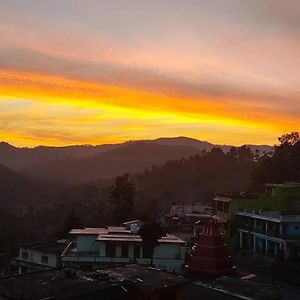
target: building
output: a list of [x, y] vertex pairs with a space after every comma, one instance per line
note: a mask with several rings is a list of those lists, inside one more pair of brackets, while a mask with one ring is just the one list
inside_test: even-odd
[[256, 204], [257, 204], [258, 195], [254, 194], [242, 193], [235, 194], [231, 193], [223, 193], [221, 194], [217, 194], [214, 199], [215, 213], [212, 218], [218, 223], [222, 225], [223, 229], [226, 234], [231, 235], [232, 231], [232, 223], [234, 222], [235, 214], [240, 208], [247, 208]]
[[240, 249], [244, 249], [253, 253], [259, 253], [275, 257], [281, 257], [287, 259], [291, 258], [291, 245], [295, 244], [293, 242], [300, 240], [300, 213], [293, 213], [277, 211], [251, 211], [243, 210], [236, 213], [239, 236], [239, 241]]
[[265, 211], [287, 211], [300, 210], [300, 183], [288, 182], [280, 184], [266, 184], [264, 193], [258, 194], [240, 193], [236, 194], [232, 193], [227, 193], [219, 194], [214, 198], [215, 214], [213, 218], [222, 225], [227, 237], [235, 233], [235, 213], [239, 210], [244, 209], [254, 211], [264, 210]]
[[212, 210], [212, 207], [203, 205], [201, 203], [197, 203], [194, 205], [187, 205], [183, 204], [181, 205], [173, 204], [168, 215], [170, 217], [180, 217], [178, 218], [184, 217], [188, 214], [195, 214], [193, 215], [202, 214], [211, 214]]
[[173, 204], [168, 214], [164, 216], [163, 221], [165, 223], [169, 226], [186, 225], [192, 225], [196, 222], [200, 220], [203, 223], [207, 223], [210, 219], [210, 218], [213, 214], [213, 208], [209, 206], [202, 205], [199, 203], [194, 204], [196, 205], [177, 205]]
[[153, 259], [151, 256], [153, 250], [143, 244], [141, 236], [138, 234], [137, 227], [133, 224], [130, 230], [125, 227], [86, 228], [84, 229], [73, 229], [70, 233], [73, 237], [73, 241], [67, 248], [62, 255], [61, 259], [64, 266], [85, 267], [95, 268], [99, 266], [115, 264], [122, 264], [135, 263], [145, 265], [150, 265], [152, 260], [155, 267], [172, 272], [179, 272], [184, 264], [186, 248], [185, 242], [174, 235], [168, 234], [158, 240], [158, 245], [154, 249]]
[[210, 222], [213, 214], [213, 208], [210, 206], [206, 206], [199, 203], [194, 204], [196, 205], [177, 205], [173, 204], [171, 208], [169, 213], [163, 217], [163, 223], [167, 231], [172, 233], [179, 237], [188, 243], [192, 243], [197, 235], [197, 233], [201, 231], [204, 225]]
[[173, 300], [180, 299], [181, 288], [189, 281], [180, 276], [155, 269], [138, 265], [126, 265], [124, 266], [113, 267], [90, 271], [67, 269], [42, 271], [24, 275], [19, 275], [0, 279], [0, 299], [20, 300], [61, 299], [77, 299], [94, 300], [98, 299], [107, 300], [129, 300], [131, 299], [142, 300], [146, 299], [151, 300], [168, 299]]
[[286, 210], [293, 211], [291, 210], [300, 211], [300, 183], [294, 182], [285, 182], [281, 184], [266, 184], [265, 193], [260, 195], [260, 200], [263, 204], [262, 208], [266, 209], [281, 210]]
[[212, 222], [205, 225], [202, 231], [198, 236], [197, 243], [193, 246], [191, 255], [189, 259], [188, 264], [186, 268], [189, 274], [196, 276], [219, 276], [234, 273], [235, 269], [232, 258], [229, 254], [228, 250], [223, 237], [216, 223]]
[[19, 253], [18, 257], [14, 258], [12, 262], [13, 265], [17, 265], [19, 274], [28, 273], [39, 270], [43, 270], [51, 268], [57, 268], [61, 266], [61, 255], [66, 248], [69, 242], [65, 240], [58, 240], [60, 241], [45, 242], [25, 244], [19, 246]]

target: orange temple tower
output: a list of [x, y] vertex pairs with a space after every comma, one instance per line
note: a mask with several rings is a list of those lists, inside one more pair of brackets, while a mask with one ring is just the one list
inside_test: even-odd
[[224, 238], [219, 229], [216, 223], [212, 222], [205, 225], [202, 231], [199, 235], [196, 244], [193, 246], [191, 256], [188, 265], [186, 266], [186, 270], [193, 275], [221, 276], [226, 274], [230, 274], [235, 272], [235, 268], [233, 265], [232, 257], [230, 255], [227, 247], [225, 243]]

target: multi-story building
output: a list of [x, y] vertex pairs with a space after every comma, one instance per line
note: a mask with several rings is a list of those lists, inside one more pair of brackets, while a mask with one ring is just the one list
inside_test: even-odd
[[125, 227], [114, 227], [96, 228], [74, 229], [69, 233], [74, 237], [72, 242], [63, 253], [61, 259], [64, 266], [94, 267], [112, 264], [123, 264], [134, 263], [148, 265], [152, 263], [155, 267], [169, 271], [179, 272], [184, 264], [186, 251], [185, 242], [174, 235], [168, 234], [158, 240], [158, 244], [154, 249], [153, 258], [151, 248], [143, 244], [142, 239], [137, 230], [137, 226], [133, 223], [130, 230]]
[[193, 205], [189, 205], [183, 204], [181, 205], [173, 204], [167, 217], [171, 217], [169, 218], [176, 217], [183, 218], [187, 216], [187, 215], [194, 214], [194, 215], [211, 214], [212, 212], [212, 207], [206, 205], [206, 206], [200, 203], [197, 203]]
[[219, 222], [224, 224], [224, 228], [230, 236], [235, 229], [231, 227], [233, 224], [235, 228], [235, 214], [238, 210], [242, 209], [258, 211], [260, 210], [269, 211], [285, 211], [300, 210], [300, 183], [287, 182], [280, 184], [266, 184], [265, 192], [260, 194], [239, 193], [239, 194], [228, 193], [224, 194], [219, 194], [214, 198], [215, 206], [215, 215], [212, 217]]
[[244, 210], [242, 211], [236, 212], [239, 237], [239, 241], [240, 249], [245, 249], [253, 253], [258, 253], [266, 255], [281, 257], [286, 259], [290, 259], [290, 250], [289, 246], [292, 241], [300, 240], [300, 214], [276, 211], [248, 211]]
[[35, 271], [61, 267], [61, 255], [66, 248], [69, 243], [65, 240], [59, 240], [59, 241], [24, 244], [19, 247], [19, 256], [13, 259], [12, 264], [17, 265], [19, 274], [28, 273]]

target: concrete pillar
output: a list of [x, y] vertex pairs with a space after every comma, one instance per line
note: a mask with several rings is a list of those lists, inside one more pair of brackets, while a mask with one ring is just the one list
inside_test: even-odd
[[286, 243], [285, 241], [283, 246], [284, 256], [284, 260], [288, 260], [290, 257], [290, 247], [288, 247]]
[[239, 241], [240, 249], [243, 249], [243, 232], [240, 231], [239, 234]]
[[134, 261], [134, 244], [130, 244], [129, 247], [128, 252], [128, 256], [130, 260], [130, 261]]
[[265, 236], [266, 234], [265, 241], [265, 253], [269, 252], [268, 251], [268, 240], [267, 236], [268, 232], [268, 221], [266, 221], [265, 226], [265, 233], [266, 231]]
[[143, 246], [140, 246], [140, 258], [143, 258]]
[[279, 225], [279, 238], [281, 238], [283, 234], [283, 225], [281, 222]]
[[116, 248], [116, 254], [115, 252], [116, 257], [121, 257], [121, 245], [117, 245]]

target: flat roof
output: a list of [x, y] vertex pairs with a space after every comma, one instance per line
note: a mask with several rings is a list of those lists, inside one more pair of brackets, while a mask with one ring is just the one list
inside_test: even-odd
[[65, 249], [69, 243], [69, 241], [53, 241], [49, 242], [41, 242], [33, 243], [23, 244], [19, 246], [20, 248], [38, 250], [44, 252], [52, 253], [57, 254], [61, 254]]
[[136, 242], [141, 242], [142, 240], [142, 238], [138, 235], [128, 235], [106, 234], [100, 234], [97, 238], [96, 240], [99, 241], [120, 241], [129, 242], [127, 241]]
[[231, 202], [232, 199], [228, 197], [221, 196], [217, 196], [213, 199], [216, 201], [226, 202], [227, 204], [227, 202]]
[[[100, 234], [97, 238], [96, 240], [99, 241], [105, 241], [124, 242], [142, 242], [142, 237], [141, 239], [140, 235], [135, 234], [129, 235], [105, 234], [103, 235]], [[174, 243], [185, 244], [185, 241], [182, 240], [176, 236], [172, 234], [168, 234], [159, 239], [158, 240], [159, 243]]]
[[264, 186], [269, 187], [276, 187], [289, 188], [300, 187], [300, 183], [298, 182], [282, 182], [284, 183], [276, 184], [272, 183], [268, 183]]
[[69, 233], [69, 234], [80, 235], [99, 235], [99, 234], [107, 232], [107, 229], [103, 228], [85, 228], [81, 229], [72, 229]]
[[123, 226], [107, 226], [109, 227], [90, 228], [77, 229], [73, 229], [69, 232], [70, 234], [81, 235], [95, 235], [113, 233], [125, 233], [130, 234], [131, 231], [125, 228], [127, 227]]
[[236, 215], [249, 217], [259, 219], [270, 221], [279, 222], [281, 221], [281, 216], [280, 212], [276, 211], [260, 211], [262, 212], [250, 211], [245, 210], [243, 211], [238, 211], [235, 213]]
[[[76, 229], [72, 229], [69, 234], [78, 235], [95, 235], [97, 241], [107, 241], [130, 242], [142, 242], [141, 236], [137, 233], [132, 233], [124, 227], [106, 227], [102, 228], [92, 228]], [[184, 244], [185, 242], [177, 237], [176, 235], [172, 234], [167, 234], [158, 240], [159, 243], [175, 243]]]

